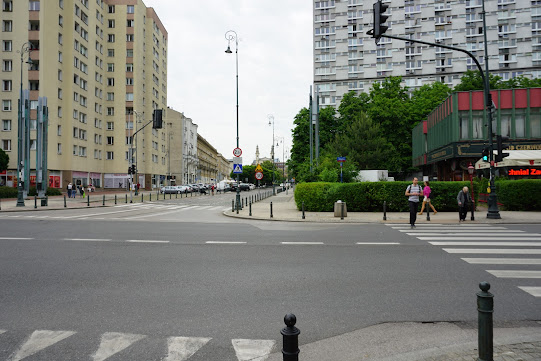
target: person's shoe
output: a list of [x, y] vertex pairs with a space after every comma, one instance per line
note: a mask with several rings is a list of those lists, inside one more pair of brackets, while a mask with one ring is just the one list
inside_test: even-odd
[[439, 211], [434, 211], [434, 214], [437, 214], [438, 212]]
[[412, 225], [411, 224], [410, 229], [414, 229], [416, 227]]

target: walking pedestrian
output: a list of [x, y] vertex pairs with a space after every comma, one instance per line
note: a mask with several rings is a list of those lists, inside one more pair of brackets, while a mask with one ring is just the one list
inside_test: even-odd
[[471, 195], [467, 186], [466, 186], [458, 193], [457, 198], [459, 209], [459, 222], [464, 222], [470, 205], [472, 204], [472, 200]]
[[431, 208], [433, 210], [434, 214], [438, 214], [431, 202], [431, 200], [430, 196], [432, 192], [430, 187], [429, 185], [429, 181], [424, 181], [424, 185], [423, 192], [424, 197], [421, 210], [418, 215], [422, 215], [425, 208], [425, 206], [428, 202], [428, 204]]
[[68, 199], [69, 197], [70, 199], [72, 195], [72, 191], [73, 187], [71, 182], [69, 182], [67, 186]]
[[418, 178], [414, 177], [411, 185], [408, 186], [406, 190], [405, 195], [409, 197], [408, 199], [409, 203], [410, 213], [410, 225], [412, 229], [417, 227], [415, 225], [418, 207], [419, 201], [419, 197], [422, 193], [422, 187], [418, 183]]
[[84, 198], [84, 186], [80, 185], [82, 186], [78, 186], [80, 194], [81, 197]]

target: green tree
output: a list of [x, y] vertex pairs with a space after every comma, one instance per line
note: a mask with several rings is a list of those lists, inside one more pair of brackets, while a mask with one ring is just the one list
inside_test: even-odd
[[[461, 91], [484, 90], [484, 84], [481, 76], [479, 71], [467, 70], [461, 78], [461, 82], [454, 87], [454, 91]], [[489, 73], [489, 81], [490, 89], [501, 89], [501, 77], [493, 74]]]
[[7, 170], [9, 162], [9, 156], [4, 150], [0, 148], [0, 172]]
[[451, 95], [452, 89], [446, 84], [439, 82], [436, 82], [424, 85], [414, 91], [410, 99], [410, 109], [409, 111], [414, 125], [420, 121], [425, 120], [430, 113], [436, 108], [447, 98]]

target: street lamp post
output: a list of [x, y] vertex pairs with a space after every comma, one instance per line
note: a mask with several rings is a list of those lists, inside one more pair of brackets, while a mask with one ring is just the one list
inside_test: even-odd
[[470, 178], [470, 188], [472, 200], [471, 219], [473, 222], [475, 219], [474, 215], [475, 205], [475, 201], [473, 189], [473, 178], [474, 168], [471, 162], [470, 162], [468, 167], [468, 171]]
[[[18, 162], [17, 171], [18, 181], [17, 185], [18, 190], [16, 207], [25, 207], [23, 189], [24, 185], [22, 179], [24, 179], [24, 166], [23, 162], [24, 154], [23, 150], [26, 138], [25, 118], [23, 114], [24, 105], [23, 102], [23, 70], [24, 54], [28, 52], [29, 59], [25, 62], [31, 65], [32, 61], [30, 59], [31, 45], [28, 41], [22, 45], [20, 52], [20, 91], [18, 115]], [[26, 164], [27, 168], [30, 164]]]
[[[277, 148], [281, 143], [282, 147], [283, 154], [282, 161], [282, 183], [284, 187], [286, 182], [285, 179], [285, 138], [281, 136], [276, 136], [277, 140], [276, 144]], [[279, 143], [278, 141], [279, 139]]]
[[272, 144], [271, 153], [273, 168], [272, 172], [273, 170], [272, 176], [273, 174], [272, 181], [273, 195], [275, 195], [276, 194], [275, 189], [275, 163], [274, 144], [274, 121], [274, 117], [271, 113], [267, 116], [269, 120], [269, 125], [270, 127], [272, 123], [273, 135], [272, 140]]
[[[135, 115], [135, 128], [132, 129], [132, 152], [131, 156], [132, 158], [131, 160], [133, 165], [133, 147], [135, 142], [135, 174], [133, 175], [135, 178], [135, 185], [139, 184], [139, 179], [137, 161], [137, 155], [138, 151], [136, 133], [138, 132], [137, 125], [137, 124], [141, 122], [140, 118], [144, 118], [144, 112], [138, 112], [134, 110], [133, 112]], [[138, 194], [138, 188], [136, 185], [135, 190], [135, 196], [139, 195]]]
[[[225, 52], [230, 55], [232, 52], [230, 48], [230, 42], [234, 40], [235, 42], [236, 67], [236, 126], [237, 132], [236, 143], [236, 147], [239, 148], [239, 98], [238, 91], [239, 87], [238, 82], [238, 36], [236, 32], [232, 30], [230, 30], [225, 33], [225, 37], [228, 42], [228, 46]], [[239, 213], [240, 201], [241, 203], [240, 194], [240, 183], [239, 174], [237, 174], [237, 185], [236, 194], [237, 214]]]

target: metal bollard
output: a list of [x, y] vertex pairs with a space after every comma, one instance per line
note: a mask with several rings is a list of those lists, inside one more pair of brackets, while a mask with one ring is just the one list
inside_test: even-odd
[[305, 209], [304, 200], [302, 203], [302, 219], [305, 219]]
[[427, 221], [430, 221], [430, 202], [427, 202]]
[[166, 194], [164, 190], [163, 197], [164, 201], [166, 198]]
[[115, 201], [115, 206], [117, 203], [117, 196], [115, 193], [115, 199], [114, 197]]
[[387, 220], [386, 213], [386, 205], [387, 207], [386, 201], [384, 201], [383, 206], [383, 219], [384, 221]]
[[175, 198], [178, 199], [178, 193], [179, 192], [175, 193]]
[[88, 194], [87, 199], [87, 207], [91, 206], [90, 205], [90, 197]]
[[244, 208], [244, 199], [241, 198], [241, 206], [242, 208], [240, 209]]
[[250, 202], [249, 205], [249, 216], [252, 216], [252, 202]]
[[151, 203], [152, 199], [152, 193], [149, 193], [149, 200]]
[[488, 282], [482, 282], [478, 285], [482, 292], [477, 293], [478, 321], [478, 344], [479, 356], [478, 361], [493, 361], [493, 317], [494, 305], [493, 294], [489, 293], [490, 285]]
[[37, 206], [37, 193], [34, 197], [34, 204], [35, 202], [34, 207], [36, 210]]
[[344, 218], [344, 202], [342, 202], [341, 205], [341, 220], [345, 219]]
[[141, 201], [143, 204], [144, 200], [144, 196], [142, 192], [141, 194]]
[[102, 207], [103, 206], [105, 206], [105, 195], [103, 195]]
[[66, 201], [66, 195], [64, 195], [64, 208], [68, 207], [67, 206]]
[[125, 203], [127, 204], [128, 203], [127, 198], [127, 194], [125, 194]]
[[191, 194], [191, 197], [193, 197], [193, 191], [189, 194]]
[[284, 318], [284, 322], [287, 326], [280, 331], [283, 336], [283, 347], [282, 349], [283, 361], [298, 361], [300, 351], [298, 347], [298, 337], [300, 333], [299, 329], [295, 327], [296, 321], [296, 316], [293, 314], [287, 314]]
[[234, 205], [235, 201], [233, 199], [232, 201], [232, 212], [236, 211], [235, 210], [235, 203]]
[[45, 198], [45, 205], [48, 206], [48, 195], [46, 195]]
[[273, 205], [271, 201], [270, 204], [270, 218], [273, 218]]
[[473, 196], [471, 207], [471, 221], [474, 221], [475, 219], [474, 213], [475, 211], [475, 200]]

